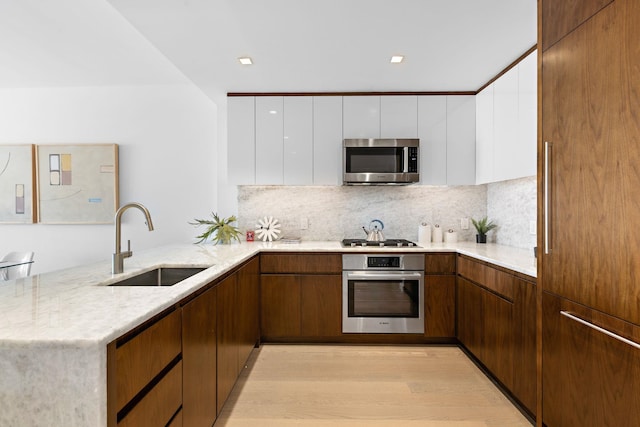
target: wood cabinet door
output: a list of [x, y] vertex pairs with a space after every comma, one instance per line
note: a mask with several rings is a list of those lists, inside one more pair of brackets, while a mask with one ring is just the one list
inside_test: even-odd
[[456, 337], [456, 332], [455, 325], [456, 277], [453, 275], [426, 275], [424, 280], [425, 286], [425, 337]]
[[515, 294], [513, 312], [513, 326], [514, 330], [513, 347], [513, 353], [514, 375], [512, 392], [517, 398], [532, 414], [536, 413], [537, 368], [536, 353], [536, 318], [537, 314], [536, 285], [525, 280], [515, 279]]
[[270, 253], [260, 255], [260, 263], [261, 273], [283, 274], [287, 273], [316, 274], [329, 274], [333, 273], [342, 274], [342, 256], [339, 254], [322, 254], [280, 253], [276, 254]]
[[425, 255], [425, 274], [447, 274], [456, 275], [456, 253], [431, 253]]
[[483, 317], [482, 292], [481, 288], [461, 277], [457, 277], [457, 289], [458, 293], [457, 300], [457, 330], [459, 341], [478, 358], [482, 360], [484, 356], [483, 337]]
[[236, 295], [237, 275], [233, 274], [222, 281], [217, 286], [217, 389], [217, 413], [219, 414], [236, 381], [238, 372], [238, 344], [235, 318], [236, 318], [237, 306], [236, 308], [237, 299]]
[[640, 289], [635, 278], [640, 277], [640, 233], [634, 232], [640, 225], [640, 123], [637, 116], [640, 109], [640, 75], [638, 69], [640, 30], [640, 2], [631, 0], [616, 0], [544, 52], [542, 63], [542, 125], [547, 157], [543, 175], [550, 189], [546, 195], [542, 184], [540, 201], [548, 201], [549, 215], [543, 219], [549, 230], [548, 237], [543, 233], [539, 247], [543, 248], [542, 289], [640, 325]]
[[300, 336], [301, 331], [300, 306], [300, 283], [295, 275], [282, 275], [270, 274], [261, 276], [260, 304], [261, 318], [261, 335], [264, 337], [293, 337]]
[[512, 390], [514, 373], [513, 354], [513, 339], [514, 335], [513, 320], [513, 303], [486, 290], [482, 290], [482, 325], [483, 357], [482, 362], [495, 376], [498, 380], [510, 390]]
[[497, 379], [505, 385], [508, 389], [512, 390], [514, 373], [513, 368], [513, 338], [514, 334], [513, 321], [513, 303], [483, 288], [468, 281], [462, 277], [458, 277], [458, 335], [459, 339]]
[[[637, 426], [640, 418], [640, 350], [593, 328], [598, 327], [636, 343], [640, 343], [640, 328], [636, 326], [544, 292], [542, 303], [543, 315], [542, 335], [543, 339], [542, 353], [543, 381], [542, 385], [543, 407], [543, 421], [548, 427], [569, 426], [594, 427], [606, 426], [627, 427]], [[579, 322], [576, 318], [584, 320], [586, 324]], [[568, 314], [575, 317], [568, 317], [562, 313]]]
[[256, 257], [238, 271], [237, 276], [237, 292], [236, 315], [236, 321], [238, 341], [238, 373], [241, 372], [249, 356], [259, 339], [260, 334], [259, 315], [259, 289], [260, 285], [259, 266], [258, 258]]
[[185, 305], [182, 309], [182, 347], [183, 369], [183, 412], [181, 418], [184, 425], [196, 427], [210, 427], [215, 421], [217, 413], [216, 400], [217, 362], [216, 358], [217, 352], [216, 321], [217, 288], [211, 288]]
[[540, 0], [542, 33], [541, 31], [542, 46], [543, 50], [545, 50], [561, 39], [598, 12], [601, 9], [612, 2], [614, 0], [591, 0], [569, 1], [547, 0]]
[[300, 304], [301, 314], [301, 335], [308, 337], [333, 337], [342, 335], [342, 276], [338, 275], [299, 275], [301, 294], [301, 300]]

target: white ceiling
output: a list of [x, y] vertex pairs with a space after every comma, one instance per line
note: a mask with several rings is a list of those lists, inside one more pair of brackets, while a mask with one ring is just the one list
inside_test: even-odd
[[[228, 92], [335, 92], [372, 91], [475, 91], [536, 43], [536, 0], [57, 0], [53, 2], [38, 0], [0, 0], [0, 87], [61, 85], [162, 84], [181, 84], [186, 76], [212, 98]], [[247, 54], [254, 59], [254, 66], [241, 66], [236, 58]], [[405, 62], [398, 65], [388, 64], [392, 54], [405, 54]]]

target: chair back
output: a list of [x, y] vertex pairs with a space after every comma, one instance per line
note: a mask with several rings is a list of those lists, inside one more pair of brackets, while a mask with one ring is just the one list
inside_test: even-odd
[[[5, 268], [0, 270], [0, 277], [5, 280], [11, 280], [29, 276], [31, 268], [31, 263], [21, 265], [7, 268]], [[6, 261], [27, 262], [33, 261], [34, 256], [34, 252], [10, 252], [3, 257], [2, 261]]]

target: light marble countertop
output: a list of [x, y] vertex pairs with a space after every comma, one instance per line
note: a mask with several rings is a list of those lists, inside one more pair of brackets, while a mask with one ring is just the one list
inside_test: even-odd
[[[0, 373], [0, 425], [40, 426], [51, 425], [80, 426], [106, 426], [106, 347], [108, 343], [191, 294], [260, 252], [457, 252], [534, 277], [537, 271], [533, 254], [526, 250], [490, 244], [480, 245], [474, 243], [436, 244], [418, 248], [343, 248], [339, 242], [303, 242], [296, 244], [258, 242], [216, 246], [211, 244], [200, 245], [186, 244], [166, 246], [139, 252], [125, 260], [124, 274], [112, 275], [110, 260], [89, 265], [41, 274], [0, 284]], [[207, 269], [173, 286], [165, 287], [107, 286], [114, 282], [160, 266], [195, 266]]]
[[[448, 252], [453, 251], [534, 277], [536, 273], [535, 259], [529, 251], [492, 244], [478, 244], [467, 242], [448, 244], [433, 244], [424, 247], [406, 248], [344, 248], [337, 242], [303, 242], [298, 244], [245, 242], [241, 244], [223, 245], [174, 245], [138, 252], [126, 260], [124, 274], [114, 275], [110, 273], [110, 261], [46, 273], [3, 283], [0, 287], [0, 340], [18, 345], [35, 341], [52, 342], [63, 342], [67, 340], [86, 340], [106, 344], [156, 314], [185, 298], [196, 290], [260, 252]], [[167, 287], [131, 286], [107, 286], [108, 284], [160, 266], [195, 266], [209, 268], [176, 285]]]

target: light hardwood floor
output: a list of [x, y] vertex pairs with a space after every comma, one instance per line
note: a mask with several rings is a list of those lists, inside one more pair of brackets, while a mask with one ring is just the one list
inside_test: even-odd
[[500, 427], [532, 426], [529, 422], [460, 349], [454, 346], [382, 346], [292, 345], [266, 344], [255, 350], [214, 427], [276, 426], [280, 427], [299, 426], [327, 427], [332, 426], [361, 427], [367, 426]]

